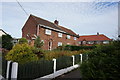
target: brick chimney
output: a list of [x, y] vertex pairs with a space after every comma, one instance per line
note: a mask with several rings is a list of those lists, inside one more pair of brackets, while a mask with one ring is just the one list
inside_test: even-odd
[[59, 23], [60, 22], [56, 20], [55, 19], [54, 24], [58, 25]]

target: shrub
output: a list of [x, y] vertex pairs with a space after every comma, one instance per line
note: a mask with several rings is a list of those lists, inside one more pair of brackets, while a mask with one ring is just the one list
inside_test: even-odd
[[45, 59], [50, 60], [54, 58], [57, 58], [63, 56], [70, 56], [83, 53], [85, 52], [85, 50], [75, 51], [58, 51], [54, 50], [56, 51], [48, 51], [44, 52], [44, 55]]
[[13, 50], [10, 50], [6, 56], [6, 59], [9, 60], [14, 61], [12, 62], [17, 62], [21, 64], [22, 64], [32, 61], [38, 60], [37, 54], [36, 56], [32, 51], [32, 48], [34, 47], [30, 47], [28, 44], [24, 43], [25, 44], [17, 44], [11, 49]]
[[13, 46], [12, 42], [12, 38], [11, 35], [7, 35], [9, 34], [5, 35], [2, 35], [2, 48], [4, 48], [8, 50], [11, 50]]
[[39, 57], [37, 58], [42, 58], [44, 53], [45, 53], [45, 51], [39, 48], [33, 47], [32, 49], [33, 53], [37, 55]]
[[43, 42], [41, 40], [39, 36], [35, 39], [34, 46], [37, 48], [41, 48], [43, 46]]
[[79, 46], [71, 45], [67, 45], [65, 46], [64, 44], [63, 46], [59, 46], [56, 50], [65, 50], [74, 51], [78, 51], [83, 49], [88, 50], [94, 49], [96, 46]]
[[94, 79], [98, 78], [107, 80], [105, 79], [110, 78], [115, 80], [118, 80], [120, 75], [119, 73], [120, 71], [120, 66], [119, 68], [120, 64], [120, 41], [116, 41], [112, 43], [107, 45], [98, 45], [96, 49], [95, 47], [95, 49], [90, 51], [87, 53], [88, 55], [89, 56], [87, 61], [84, 61], [80, 68], [82, 75], [83, 79], [87, 78], [87, 79], [91, 78]]
[[28, 42], [26, 38], [22, 38], [19, 40], [19, 44], [29, 43]]

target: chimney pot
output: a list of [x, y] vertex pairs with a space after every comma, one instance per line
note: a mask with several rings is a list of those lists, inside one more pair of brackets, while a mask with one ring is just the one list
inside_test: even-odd
[[97, 35], [99, 35], [99, 32], [97, 32]]
[[55, 20], [54, 22], [57, 26], [59, 23], [59, 21]]

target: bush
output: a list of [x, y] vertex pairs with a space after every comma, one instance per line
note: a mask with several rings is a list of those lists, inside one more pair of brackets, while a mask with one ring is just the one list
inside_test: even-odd
[[54, 50], [56, 51], [48, 51], [44, 52], [44, 55], [45, 59], [50, 60], [54, 59], [52, 58], [57, 58], [63, 56], [70, 56], [80, 54], [85, 52], [85, 50], [75, 51], [58, 51]]
[[112, 43], [107, 45], [98, 45], [96, 49], [95, 47], [95, 49], [90, 51], [87, 53], [89, 57], [88, 56], [88, 60], [84, 61], [82, 65], [81, 64], [80, 68], [82, 75], [83, 79], [87, 79], [86, 78], [88, 79], [90, 78], [94, 79], [98, 78], [107, 80], [105, 79], [110, 78], [115, 80], [118, 80], [120, 76], [119, 71], [120, 73], [120, 66], [119, 68], [120, 64], [120, 41], [116, 41]]
[[35, 39], [34, 46], [37, 48], [41, 48], [43, 46], [43, 42], [41, 40], [39, 36]]
[[32, 51], [32, 48], [34, 47], [30, 47], [28, 44], [24, 43], [25, 44], [17, 44], [11, 49], [13, 50], [10, 50], [6, 56], [6, 60], [10, 60], [14, 62], [18, 62], [18, 63], [22, 64], [32, 61], [38, 60], [37, 54], [36, 56]]
[[5, 35], [2, 35], [2, 48], [4, 48], [8, 50], [11, 50], [13, 46], [12, 39], [11, 35], [7, 35], [9, 34]]
[[74, 51], [78, 51], [83, 49], [86, 50], [90, 50], [95, 48], [97, 46], [80, 46], [68, 45], [64, 46], [66, 45], [62, 46], [60, 46], [55, 50], [65, 50]]
[[29, 43], [28, 42], [26, 38], [22, 38], [20, 39], [19, 40], [19, 44]]

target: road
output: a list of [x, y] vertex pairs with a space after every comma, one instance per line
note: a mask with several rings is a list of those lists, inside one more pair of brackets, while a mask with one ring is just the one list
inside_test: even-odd
[[81, 80], [81, 76], [79, 68], [77, 69], [76, 69], [68, 73], [62, 75], [52, 80]]

